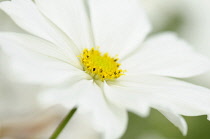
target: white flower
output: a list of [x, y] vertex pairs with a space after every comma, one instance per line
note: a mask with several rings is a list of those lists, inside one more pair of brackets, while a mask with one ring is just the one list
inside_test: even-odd
[[183, 78], [197, 75], [209, 70], [210, 64], [209, 60], [193, 51], [186, 43], [178, 39], [174, 34], [168, 33], [157, 35], [143, 42], [150, 30], [150, 26], [143, 12], [139, 6], [139, 0], [90, 0], [86, 1], [80, 0], [35, 0], [35, 4], [29, 0], [14, 0], [0, 3], [0, 8], [4, 10], [22, 28], [35, 36], [15, 33], [0, 33], [0, 44], [4, 50], [14, 59], [12, 64], [18, 71], [22, 71], [21, 78], [31, 82], [46, 84], [51, 88], [40, 97], [44, 102], [52, 104], [59, 103], [67, 107], [71, 107], [77, 105], [81, 111], [90, 112], [94, 126], [98, 130], [104, 133], [104, 138], [109, 139], [118, 138], [122, 135], [126, 128], [127, 122], [127, 110], [134, 112], [141, 116], [148, 116], [150, 108], [156, 108], [162, 113], [186, 135], [187, 127], [185, 120], [180, 115], [192, 116], [203, 115], [210, 115], [210, 90], [172, 78]]

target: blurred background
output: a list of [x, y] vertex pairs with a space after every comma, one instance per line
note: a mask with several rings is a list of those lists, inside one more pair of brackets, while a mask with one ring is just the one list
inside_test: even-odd
[[[35, 99], [38, 94], [44, 87], [37, 84], [32, 84], [20, 83], [16, 77], [15, 72], [11, 69], [9, 64], [10, 58], [2, 53], [0, 48], [0, 139], [48, 139], [56, 127], [68, 111], [63, 107], [58, 105], [49, 107], [44, 107]], [[160, 33], [160, 32], [171, 31], [175, 32], [182, 38], [188, 41], [196, 50], [205, 55], [210, 57], [210, 0], [140, 0], [153, 26], [153, 32], [149, 35]], [[184, 137], [178, 129], [156, 110], [153, 110], [148, 118], [142, 118], [129, 112], [129, 121], [127, 130], [122, 139], [210, 139], [210, 123], [205, 116], [191, 117], [185, 117], [188, 124], [188, 134]], [[77, 113], [60, 137], [62, 139], [100, 139], [100, 134], [93, 129], [88, 122], [87, 117], [88, 116]], [[6, 31], [25, 32], [15, 25], [15, 24], [7, 15], [0, 11], [0, 31]], [[210, 72], [199, 76], [187, 79], [186, 80], [190, 82], [210, 88]]]

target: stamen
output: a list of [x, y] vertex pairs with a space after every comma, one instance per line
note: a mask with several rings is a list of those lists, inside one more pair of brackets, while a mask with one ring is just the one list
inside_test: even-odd
[[126, 72], [126, 70], [119, 69], [120, 65], [119, 63], [116, 62], [119, 60], [119, 59], [115, 57], [114, 58], [109, 56], [108, 53], [103, 54], [98, 50], [94, 48], [93, 48], [89, 50], [88, 49], [84, 49], [83, 52], [80, 57], [82, 63], [84, 67], [84, 70], [89, 74], [95, 79], [100, 79], [101, 81], [108, 80], [112, 80], [118, 78]]

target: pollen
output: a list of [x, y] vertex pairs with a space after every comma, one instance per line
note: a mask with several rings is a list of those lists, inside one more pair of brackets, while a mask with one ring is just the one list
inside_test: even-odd
[[84, 49], [80, 57], [82, 63], [85, 71], [89, 74], [95, 79], [98, 79], [102, 81], [107, 80], [113, 80], [118, 78], [123, 75], [125, 75], [126, 70], [119, 69], [121, 64], [116, 61], [120, 60], [116, 57], [112, 57], [107, 53], [102, 54], [98, 49], [92, 48], [90, 49]]

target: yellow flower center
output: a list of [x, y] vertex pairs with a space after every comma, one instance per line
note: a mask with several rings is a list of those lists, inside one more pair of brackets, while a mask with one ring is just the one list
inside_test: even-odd
[[83, 52], [80, 57], [82, 63], [84, 67], [84, 70], [89, 74], [95, 79], [100, 79], [101, 81], [108, 80], [112, 80], [118, 78], [122, 75], [124, 75], [125, 70], [119, 69], [120, 65], [117, 61], [118, 61], [118, 58], [115, 57], [115, 58], [109, 56], [108, 53], [103, 54], [98, 50], [94, 48], [90, 49], [84, 49]]

